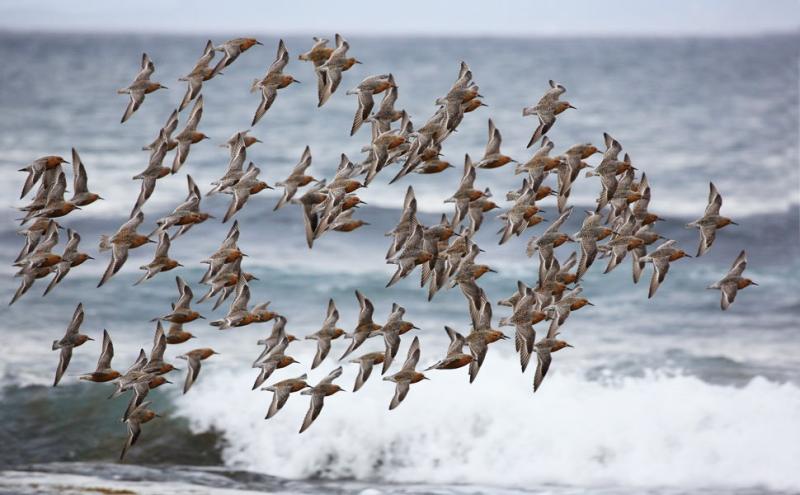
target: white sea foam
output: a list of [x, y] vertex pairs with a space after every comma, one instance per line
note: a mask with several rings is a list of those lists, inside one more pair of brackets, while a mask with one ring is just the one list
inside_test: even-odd
[[[493, 485], [528, 486], [545, 483], [592, 486], [605, 485], [652, 487], [720, 487], [763, 486], [773, 489], [800, 490], [800, 474], [795, 463], [800, 456], [800, 422], [800, 388], [790, 384], [778, 384], [758, 377], [742, 388], [709, 384], [693, 377], [653, 373], [641, 378], [626, 378], [606, 384], [554, 369], [537, 395], [530, 394], [530, 372], [524, 377], [502, 356], [490, 356], [474, 385], [468, 385], [464, 371], [428, 372], [432, 380], [415, 384], [404, 403], [396, 411], [386, 412], [393, 388], [374, 375], [358, 394], [343, 393], [327, 398], [325, 408], [315, 424], [305, 434], [297, 435], [309, 399], [295, 394], [280, 413], [269, 421], [262, 420], [271, 398], [269, 393], [249, 391], [253, 373], [218, 372], [204, 377], [177, 405], [179, 414], [189, 417], [193, 430], [218, 429], [227, 441], [223, 454], [228, 465], [290, 478], [325, 477], [437, 483], [477, 483]], [[352, 385], [355, 369], [346, 369], [339, 383], [348, 388]], [[313, 382], [328, 371], [324, 371], [311, 376]]]

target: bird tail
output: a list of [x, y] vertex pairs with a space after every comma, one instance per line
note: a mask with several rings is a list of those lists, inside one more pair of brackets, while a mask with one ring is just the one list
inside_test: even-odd
[[99, 250], [101, 252], [107, 251], [111, 249], [112, 247], [110, 240], [110, 237], [107, 235], [101, 235], [100, 239]]

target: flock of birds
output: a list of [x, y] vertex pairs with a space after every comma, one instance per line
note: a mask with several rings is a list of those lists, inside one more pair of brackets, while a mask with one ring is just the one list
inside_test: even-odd
[[[590, 143], [579, 143], [552, 157], [553, 143], [546, 135], [562, 112], [575, 107], [560, 98], [567, 90], [551, 80], [550, 87], [535, 105], [523, 109], [523, 116], [536, 115], [539, 123], [527, 147], [542, 142], [531, 158], [522, 163], [501, 152], [502, 136], [490, 118], [485, 153], [476, 163], [467, 154], [460, 183], [446, 203], [454, 203], [453, 216], [443, 215], [439, 223], [427, 226], [418, 221], [413, 187], [408, 188], [399, 222], [387, 235], [392, 238], [385, 260], [398, 266], [387, 287], [419, 270], [430, 301], [440, 289], [459, 287], [465, 297], [472, 323], [466, 335], [445, 326], [450, 343], [444, 356], [425, 370], [469, 368], [469, 382], [475, 381], [491, 344], [508, 337], [493, 325], [492, 305], [476, 281], [494, 269], [476, 260], [482, 251], [472, 238], [482, 225], [484, 214], [498, 208], [489, 190], [475, 186], [477, 170], [497, 169], [514, 162], [515, 174], [523, 176], [519, 189], [507, 193], [510, 207], [497, 217], [505, 224], [497, 233], [501, 245], [543, 221], [537, 202], [556, 195], [559, 215], [544, 231], [527, 241], [527, 255], [539, 257], [538, 281], [530, 286], [519, 280], [515, 292], [497, 305], [511, 307], [511, 315], [499, 319], [499, 327], [513, 326], [522, 373], [533, 355], [537, 356], [532, 390], [538, 390], [551, 365], [553, 353], [571, 345], [558, 337], [570, 313], [591, 304], [581, 293], [580, 280], [597, 258], [608, 258], [606, 273], [616, 268], [630, 252], [635, 284], [649, 262], [654, 267], [648, 297], [653, 297], [674, 261], [690, 256], [673, 241], [662, 238], [653, 227], [662, 218], [648, 210], [651, 192], [645, 173], [639, 174], [617, 140], [605, 133], [603, 152]], [[365, 122], [371, 125], [371, 142], [362, 149], [367, 157], [356, 165], [343, 153], [337, 172], [328, 182], [306, 174], [312, 159], [308, 146], [288, 178], [274, 184], [284, 190], [275, 210], [289, 203], [300, 205], [308, 246], [328, 231], [349, 232], [366, 224], [352, 216], [362, 202], [355, 191], [368, 185], [384, 168], [398, 164], [392, 183], [412, 173], [435, 174], [452, 166], [440, 157], [443, 143], [467, 114], [484, 105], [469, 68], [463, 61], [457, 78], [424, 125], [415, 129], [406, 111], [394, 109], [399, 90], [391, 73], [369, 76], [348, 93], [358, 97], [350, 135], [356, 134]], [[153, 142], [143, 148], [151, 152], [148, 167], [133, 178], [142, 182], [130, 218], [113, 235], [101, 237], [100, 251], [111, 250], [111, 260], [97, 287], [107, 283], [123, 266], [130, 250], [155, 242], [155, 254], [136, 285], [182, 265], [169, 256], [170, 243], [213, 216], [200, 210], [202, 194], [191, 176], [187, 175], [188, 196], [147, 235], [137, 233], [144, 220], [142, 209], [161, 177], [177, 173], [186, 162], [192, 145], [208, 137], [197, 130], [203, 114], [202, 85], [229, 67], [243, 53], [261, 42], [241, 37], [216, 46], [209, 41], [192, 71], [180, 80], [188, 83], [185, 95]], [[53, 276], [44, 293], [49, 293], [71, 270], [93, 257], [78, 251], [80, 235], [67, 228], [68, 241], [61, 255], [52, 252], [60, 240], [57, 219], [103, 198], [88, 189], [86, 169], [73, 148], [73, 197], [67, 200], [63, 157], [43, 156], [21, 170], [29, 173], [20, 197], [39, 187], [31, 203], [23, 207], [26, 243], [15, 262], [22, 281], [11, 303], [17, 301], [38, 279]], [[339, 311], [331, 298], [321, 329], [304, 338], [317, 341], [311, 370], [324, 363], [336, 338], [351, 339], [341, 358], [360, 366], [353, 390], [359, 391], [379, 363], [383, 379], [397, 384], [389, 409], [401, 404], [412, 384], [427, 378], [417, 368], [420, 357], [419, 337], [413, 339], [400, 370], [387, 375], [399, 351], [402, 336], [419, 328], [405, 318], [405, 308], [395, 303], [384, 324], [374, 322], [374, 304], [358, 290], [356, 294], [360, 307], [357, 326], [350, 332], [338, 327]], [[199, 283], [209, 286], [197, 304], [216, 297], [214, 310], [233, 295], [227, 315], [209, 324], [221, 330], [274, 321], [270, 335], [257, 343], [264, 348], [251, 366], [259, 371], [252, 389], [260, 388], [276, 370], [298, 362], [287, 353], [289, 344], [300, 339], [286, 331], [287, 318], [269, 308], [269, 302], [251, 305], [249, 283], [257, 279], [241, 266], [245, 255], [238, 247], [239, 227], [236, 220], [218, 249], [204, 261], [209, 267]], [[195, 297], [189, 285], [177, 276], [178, 297], [169, 313], [158, 317], [151, 354], [142, 349], [136, 362], [123, 373], [112, 368], [113, 343], [105, 330], [96, 370], [80, 376], [80, 380], [115, 383], [114, 397], [133, 391], [123, 418], [129, 432], [120, 460], [137, 440], [143, 425], [157, 416], [146, 399], [148, 391], [169, 382], [164, 376], [177, 368], [164, 360], [166, 346], [184, 343], [195, 336], [183, 326], [203, 317], [191, 307]], [[246, 158], [247, 148], [260, 141], [242, 130], [229, 138], [230, 164], [208, 193], [232, 195], [223, 224], [245, 206], [249, 197], [271, 186], [258, 178], [260, 169]], [[349, 43], [337, 34], [333, 48], [321, 37], [298, 59], [313, 63], [318, 83], [318, 103], [321, 107], [336, 92], [344, 72], [360, 61], [348, 56]], [[319, 415], [325, 398], [344, 389], [333, 382], [342, 374], [341, 365], [313, 386], [305, 374], [263, 387], [274, 394], [266, 418], [274, 416], [295, 392], [310, 396], [310, 406], [299, 432], [305, 431]], [[595, 211], [587, 211], [580, 230], [572, 236], [559, 230], [574, 210], [568, 203], [571, 187], [584, 168], [586, 177], [599, 177], [601, 188]], [[275, 59], [263, 78], [253, 81], [252, 90], [262, 94], [252, 122], [255, 126], [273, 104], [279, 91], [297, 80], [283, 72], [290, 58], [282, 40]], [[699, 257], [711, 247], [717, 230], [735, 222], [721, 215], [722, 198], [712, 183], [704, 216], [688, 225], [700, 229]], [[131, 96], [121, 122], [128, 120], [142, 104], [146, 95], [165, 86], [150, 79], [156, 67], [145, 53], [135, 80], [120, 92]], [[74, 349], [92, 338], [79, 332], [85, 314], [80, 303], [63, 337], [51, 346], [61, 353], [53, 386], [62, 379]], [[747, 258], [743, 250], [724, 279], [708, 287], [721, 290], [721, 308], [727, 309], [740, 289], [757, 284], [743, 276]], [[183, 392], [187, 393], [198, 378], [202, 362], [217, 353], [212, 348], [197, 348], [176, 357], [188, 362]], [[350, 357], [368, 338], [382, 336], [386, 350]], [[561, 262], [555, 253], [559, 245], [578, 242], [580, 250]], [[180, 112], [194, 101], [183, 130], [176, 134]], [[537, 341], [534, 325], [549, 320], [547, 333]], [[584, 159], [601, 152], [601, 162], [593, 168]], [[176, 150], [171, 166], [163, 165], [168, 152]], [[210, 65], [217, 51], [224, 54], [215, 67]], [[555, 174], [555, 188], [543, 183]], [[383, 93], [376, 111], [373, 96]], [[647, 247], [663, 239], [653, 250]]]

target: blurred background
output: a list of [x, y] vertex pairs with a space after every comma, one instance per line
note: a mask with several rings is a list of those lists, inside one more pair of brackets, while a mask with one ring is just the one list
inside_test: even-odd
[[[16, 171], [42, 155], [69, 156], [75, 146], [87, 168], [90, 188], [106, 198], [59, 221], [82, 235], [81, 249], [98, 259], [76, 268], [44, 299], [44, 279], [2, 314], [5, 351], [0, 356], [0, 442], [0, 493], [82, 492], [96, 486], [152, 493], [220, 490], [301, 493], [786, 493], [800, 491], [796, 459], [800, 457], [800, 296], [800, 7], [796, 1], [556, 2], [269, 2], [60, 2], [54, 1], [0, 2], [0, 166], [4, 172], [0, 256], [5, 260], [0, 292], [9, 301], [20, 282], [10, 264], [22, 247], [17, 199], [26, 175]], [[700, 235], [683, 226], [703, 214], [711, 180], [724, 197], [722, 213], [741, 224], [722, 229], [707, 256], [676, 262], [654, 300], [647, 300], [648, 269], [639, 285], [632, 284], [630, 260], [603, 276], [604, 260], [598, 260], [583, 280], [584, 294], [595, 304], [571, 315], [561, 335], [576, 347], [557, 354], [541, 391], [532, 394], [533, 365], [523, 376], [510, 342], [494, 345], [476, 382], [470, 385], [465, 370], [430, 372], [396, 411], [386, 411], [394, 389], [375, 374], [360, 392], [333, 395], [312, 428], [298, 436], [308, 398], [294, 395], [277, 417], [263, 421], [271, 394], [250, 389], [257, 372], [249, 367], [270, 324], [221, 332], [199, 320], [186, 326], [199, 339], [167, 348], [167, 361], [195, 347], [212, 347], [221, 353], [205, 362], [199, 380], [186, 396], [181, 395], [182, 371], [149, 396], [163, 417], [148, 424], [125, 465], [115, 463], [127, 433], [119, 418], [127, 402], [106, 400], [112, 386], [79, 383], [75, 375], [94, 369], [104, 327], [115, 342], [114, 366], [124, 371], [152, 340], [153, 317], [166, 313], [177, 296], [174, 275], [181, 275], [200, 296], [203, 260], [219, 246], [229, 227], [220, 223], [229, 199], [225, 194], [204, 198], [202, 209], [216, 216], [175, 241], [170, 254], [186, 266], [132, 288], [153, 253], [152, 246], [133, 250], [125, 267], [105, 287], [95, 288], [110, 256], [97, 250], [99, 235], [112, 233], [126, 220], [140, 188], [131, 177], [146, 168], [149, 153], [140, 148], [154, 139], [186, 88], [177, 79], [190, 71], [208, 39], [216, 44], [243, 35], [262, 41], [202, 88], [206, 107], [198, 129], [212, 138], [194, 146], [180, 173], [161, 179], [145, 208], [144, 234], [184, 199], [188, 173], [205, 193], [228, 164], [228, 151], [218, 146], [235, 132], [248, 128], [260, 98], [248, 89], [273, 61], [279, 38], [284, 40], [292, 58], [285, 71], [303, 83], [281, 90], [270, 111], [250, 132], [263, 141], [246, 151], [269, 185], [286, 177], [308, 144], [315, 178], [332, 178], [342, 152], [359, 162], [370, 130], [348, 136], [357, 98], [344, 93], [368, 75], [392, 72], [399, 87], [398, 104], [419, 128], [458, 75], [460, 60], [468, 62], [487, 106], [469, 114], [441, 151], [455, 167], [436, 176], [411, 176], [390, 186], [396, 164], [358, 194], [366, 203], [355, 215], [371, 223], [354, 233], [328, 233], [308, 251], [298, 205], [272, 211], [281, 190], [261, 192], [238, 213], [245, 269], [260, 278], [251, 284], [252, 302], [272, 301], [271, 308], [288, 317], [287, 331], [301, 337], [319, 329], [331, 296], [341, 311], [340, 327], [351, 330], [358, 314], [355, 288], [375, 301], [377, 322], [385, 321], [393, 301], [407, 307], [406, 317], [420, 327], [423, 367], [445, 355], [445, 324], [467, 333], [470, 319], [459, 289], [443, 290], [429, 303], [416, 273], [389, 289], [383, 288], [395, 268], [383, 260], [408, 185], [414, 186], [423, 223], [436, 223], [459, 180], [465, 153], [482, 156], [490, 117], [503, 132], [503, 152], [524, 163], [534, 151], [524, 148], [537, 122], [520, 111], [538, 100], [552, 78], [565, 86], [574, 109], [563, 114], [549, 133], [558, 154], [575, 143], [603, 144], [603, 131], [617, 138], [653, 187], [651, 210], [668, 219], [657, 230], [694, 255]], [[493, 302], [512, 294], [517, 280], [535, 283], [538, 262], [525, 256], [525, 244], [545, 223], [498, 247], [496, 211], [489, 214], [476, 240], [486, 252], [478, 259], [499, 271], [478, 281]], [[364, 63], [345, 73], [340, 90], [319, 109], [312, 65], [297, 60], [318, 35], [331, 39], [338, 31], [350, 41], [350, 54]], [[58, 358], [49, 343], [61, 336], [79, 300], [87, 308], [83, 331], [98, 340], [76, 349], [68, 372], [57, 389], [50, 386]], [[135, 76], [144, 51], [157, 66], [152, 78], [170, 88], [151, 94], [128, 122], [118, 124], [129, 98], [115, 93]], [[723, 276], [742, 248], [748, 250], [748, 275], [761, 286], [744, 290], [729, 311], [719, 311], [719, 293], [704, 288]], [[505, 193], [521, 183], [510, 167], [478, 172], [476, 187], [489, 187], [503, 210]], [[600, 181], [581, 177], [570, 195], [576, 213], [563, 230], [577, 232], [583, 210], [593, 208]], [[267, 383], [303, 374], [314, 356], [313, 341], [300, 341], [289, 348], [300, 364], [276, 372]], [[308, 377], [314, 383], [334, 368], [347, 343], [339, 339], [327, 360]], [[346, 363], [340, 384], [351, 390], [358, 366]], [[550, 222], [557, 217], [555, 197], [540, 202]], [[210, 320], [225, 314], [206, 303], [195, 308]], [[382, 350], [381, 339], [372, 339], [358, 351]], [[495, 321], [509, 312], [495, 305]], [[573, 247], [556, 251], [563, 261]]]

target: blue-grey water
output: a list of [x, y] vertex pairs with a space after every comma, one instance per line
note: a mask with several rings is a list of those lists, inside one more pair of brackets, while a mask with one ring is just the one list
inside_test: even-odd
[[[348, 136], [356, 101], [344, 93], [368, 74], [393, 72], [400, 88], [399, 105], [421, 126], [457, 75], [459, 60], [467, 60], [488, 106], [470, 114], [443, 146], [444, 157], [459, 166], [437, 176], [416, 176], [389, 186], [394, 170], [383, 172], [360, 196], [368, 203], [356, 214], [371, 224], [350, 234], [330, 233], [307, 250], [298, 206], [272, 211], [278, 193], [267, 191], [253, 197], [238, 215], [245, 268], [260, 279], [251, 283], [253, 301], [271, 300], [296, 336], [316, 331], [324, 318], [327, 298], [336, 299], [343, 328], [351, 328], [357, 316], [356, 288], [374, 300], [380, 322], [396, 300], [420, 328], [423, 366], [436, 361], [446, 350], [445, 324], [466, 332], [469, 319], [459, 290], [443, 291], [429, 304], [415, 274], [390, 289], [383, 289], [394, 268], [383, 259], [407, 184], [415, 186], [423, 223], [435, 222], [458, 181], [464, 153], [482, 154], [489, 116], [503, 133], [505, 153], [524, 162], [535, 119], [521, 117], [521, 107], [534, 103], [552, 78], [569, 88], [564, 97], [578, 108], [563, 114], [549, 134], [558, 152], [579, 141], [601, 145], [604, 130], [618, 139], [653, 186], [651, 210], [669, 219], [657, 228], [693, 254], [700, 236], [683, 225], [703, 213], [711, 180], [724, 196], [723, 212], [741, 224], [721, 230], [711, 251], [701, 258], [677, 261], [654, 299], [647, 300], [647, 278], [634, 286], [628, 261], [606, 276], [600, 260], [585, 278], [583, 291], [594, 304], [571, 315], [561, 334], [576, 347], [559, 353], [540, 392], [531, 394], [532, 368], [523, 376], [510, 343], [494, 344], [477, 381], [470, 386], [464, 371], [430, 372], [395, 412], [386, 410], [394, 389], [374, 375], [362, 391], [331, 396], [316, 423], [304, 435], [297, 434], [308, 400], [297, 395], [270, 421], [263, 420], [271, 394], [250, 390], [255, 371], [250, 366], [269, 324], [221, 332], [201, 321], [186, 325], [199, 339], [167, 349], [167, 360], [194, 347], [209, 346], [221, 353], [205, 362], [199, 380], [187, 395], [180, 394], [181, 373], [150, 395], [162, 417], [148, 424], [124, 465], [115, 462], [127, 433], [119, 418], [126, 402], [106, 400], [112, 386], [78, 382], [76, 375], [94, 368], [104, 327], [115, 344], [114, 366], [125, 369], [152, 340], [152, 318], [167, 312], [177, 293], [173, 276], [182, 275], [200, 295], [201, 261], [217, 247], [228, 228], [211, 219], [173, 243], [171, 254], [186, 266], [132, 288], [153, 249], [136, 249], [121, 272], [100, 290], [95, 287], [109, 257], [96, 251], [99, 235], [113, 232], [126, 218], [140, 186], [130, 178], [147, 166], [141, 146], [151, 141], [184, 92], [177, 78], [189, 71], [206, 40], [202, 37], [24, 34], [0, 33], [0, 165], [3, 171], [0, 258], [7, 261], [0, 283], [1, 296], [10, 299], [18, 282], [9, 266], [22, 244], [14, 218], [24, 174], [15, 171], [39, 156], [79, 151], [88, 170], [90, 187], [106, 198], [60, 221], [81, 234], [83, 249], [98, 258], [74, 269], [53, 293], [42, 299], [43, 280], [12, 307], [1, 306], [3, 345], [0, 364], [0, 493], [84, 493], [101, 488], [153, 493], [273, 491], [283, 493], [656, 493], [795, 493], [800, 491], [800, 208], [798, 36], [727, 39], [351, 39], [351, 53], [364, 63], [345, 74], [341, 88], [322, 109], [316, 107], [316, 86], [311, 66], [295, 59], [312, 44], [310, 38], [286, 38], [292, 60], [286, 70], [303, 83], [284, 89], [252, 134], [265, 141], [247, 150], [270, 184], [286, 176], [308, 143], [313, 153], [312, 175], [330, 178], [343, 151], [356, 160], [369, 138], [366, 126], [354, 138]], [[145, 208], [145, 231], [183, 199], [187, 172], [205, 189], [227, 166], [227, 151], [217, 145], [249, 124], [259, 99], [248, 88], [273, 60], [277, 36], [260, 36], [266, 46], [253, 48], [203, 88], [205, 112], [199, 128], [213, 139], [194, 146], [180, 174], [162, 179]], [[499, 271], [479, 280], [493, 302], [512, 293], [517, 279], [534, 282], [537, 262], [524, 256], [524, 242], [546, 223], [498, 248], [494, 234], [500, 222], [490, 215], [476, 239], [486, 251], [480, 259]], [[83, 331], [98, 339], [76, 349], [67, 375], [57, 388], [49, 387], [58, 359], [49, 342], [61, 336], [78, 301], [87, 308]], [[153, 78], [171, 88], [151, 94], [127, 124], [118, 124], [128, 99], [115, 93], [135, 75], [142, 50], [157, 64]], [[750, 277], [761, 285], [743, 290], [729, 312], [719, 311], [719, 293], [704, 288], [721, 277], [742, 248], [748, 251]], [[520, 182], [509, 167], [478, 173], [477, 186], [490, 187], [498, 199]], [[269, 382], [302, 374], [314, 355], [312, 341], [300, 342], [289, 348], [301, 363], [277, 372]], [[595, 179], [578, 179], [571, 196], [578, 212], [591, 205], [600, 185]], [[315, 382], [333, 368], [346, 343], [335, 340], [331, 357], [309, 376]], [[203, 209], [222, 218], [228, 197], [203, 199]], [[340, 382], [349, 389], [357, 371], [348, 365]], [[547, 198], [540, 205], [553, 220], [556, 202]], [[206, 304], [197, 307], [208, 319], [222, 315]], [[378, 350], [383, 344], [374, 338], [363, 349]], [[575, 232], [580, 214], [564, 230]], [[508, 311], [496, 306], [495, 319]]]

